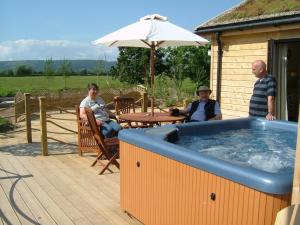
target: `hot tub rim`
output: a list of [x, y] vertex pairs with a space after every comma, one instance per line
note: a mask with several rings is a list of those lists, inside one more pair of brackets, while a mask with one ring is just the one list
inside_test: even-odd
[[[218, 158], [196, 152], [168, 142], [164, 140], [164, 136], [160, 133], [159, 135], [151, 134], [147, 133], [147, 129], [127, 129], [121, 131], [118, 136], [120, 140], [160, 155], [202, 170], [233, 181], [265, 193], [274, 194], [286, 194], [291, 192], [292, 188], [292, 181], [293, 173], [283, 173], [277, 174], [264, 171], [251, 167], [234, 164]], [[229, 124], [233, 122], [243, 122], [248, 124], [254, 121], [262, 122], [266, 122], [265, 120], [249, 118], [240, 119], [208, 122], [204, 125], [206, 126], [210, 125], [207, 123], [215, 123], [215, 125], [219, 124], [223, 125], [222, 122]], [[199, 124], [179, 124], [174, 125], [165, 125], [163, 129], [167, 128], [170, 130], [182, 127], [193, 126], [199, 126]]]

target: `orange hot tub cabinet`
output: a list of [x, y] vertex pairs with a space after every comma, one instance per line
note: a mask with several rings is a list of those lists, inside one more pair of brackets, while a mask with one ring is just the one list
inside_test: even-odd
[[120, 145], [121, 173], [121, 208], [142, 222], [147, 225], [273, 225], [276, 217], [277, 212], [286, 207], [290, 204], [291, 194], [287, 194], [277, 195], [264, 193], [218, 176], [165, 157], [160, 155], [121, 141]]

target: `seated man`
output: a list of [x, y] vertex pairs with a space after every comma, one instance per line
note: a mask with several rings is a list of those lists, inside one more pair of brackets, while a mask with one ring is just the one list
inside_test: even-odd
[[87, 118], [84, 107], [91, 108], [94, 113], [96, 119], [97, 125], [101, 126], [101, 130], [102, 134], [106, 137], [112, 137], [119, 132], [122, 128], [118, 123], [112, 120], [109, 119], [111, 118], [115, 118], [116, 120], [116, 116], [106, 108], [105, 103], [102, 98], [98, 96], [99, 91], [99, 87], [94, 83], [89, 83], [88, 86], [88, 95], [85, 99], [84, 98], [80, 104], [80, 117], [83, 119], [87, 119]]
[[199, 97], [199, 100], [197, 100], [188, 105], [185, 109], [180, 111], [180, 113], [187, 114], [187, 117], [186, 122], [196, 122], [212, 120], [220, 120], [222, 119], [222, 115], [220, 109], [219, 103], [216, 101], [209, 98], [211, 91], [207, 86], [201, 86], [196, 92]]

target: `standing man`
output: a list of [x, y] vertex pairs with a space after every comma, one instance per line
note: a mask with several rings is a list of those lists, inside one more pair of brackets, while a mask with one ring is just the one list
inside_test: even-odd
[[276, 81], [273, 76], [267, 73], [266, 66], [265, 62], [261, 60], [258, 60], [252, 63], [252, 73], [259, 79], [255, 83], [252, 96], [250, 100], [249, 115], [256, 117], [264, 117], [268, 120], [275, 120], [274, 112], [275, 108], [276, 86]]
[[118, 123], [110, 119], [111, 118], [117, 119], [115, 115], [107, 109], [104, 100], [100, 97], [98, 96], [99, 92], [99, 86], [94, 83], [89, 83], [88, 86], [88, 94], [86, 98], [81, 101], [80, 106], [80, 116], [81, 118], [86, 120], [87, 118], [85, 110], [85, 107], [90, 108], [91, 108], [94, 113], [96, 119], [97, 125], [101, 127], [101, 131], [104, 136], [108, 138], [115, 136], [122, 128]]
[[199, 100], [197, 100], [188, 105], [186, 109], [180, 111], [181, 114], [186, 114], [187, 116], [186, 122], [199, 122], [211, 120], [220, 120], [222, 119], [222, 115], [220, 109], [219, 103], [217, 101], [210, 99], [211, 90], [206, 86], [200, 86], [196, 93], [199, 97]]

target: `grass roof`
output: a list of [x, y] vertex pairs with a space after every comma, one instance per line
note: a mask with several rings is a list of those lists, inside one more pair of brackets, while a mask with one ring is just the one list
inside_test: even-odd
[[244, 3], [243, 3], [237, 7], [225, 14], [218, 17], [216, 22], [221, 22], [235, 20], [239, 19], [243, 19], [265, 15], [269, 15], [274, 14], [285, 12], [294, 11], [300, 10], [300, 1], [298, 0], [249, 0]]

